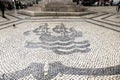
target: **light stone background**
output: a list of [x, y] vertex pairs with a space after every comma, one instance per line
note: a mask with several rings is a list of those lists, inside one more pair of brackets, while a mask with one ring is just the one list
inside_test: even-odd
[[[84, 21], [78, 22], [64, 22], [66, 21], [60, 22], [59, 21], [53, 22], [48, 21], [44, 22], [34, 22], [30, 21], [32, 22], [27, 22], [17, 25], [17, 28], [13, 28], [11, 27], [0, 31], [0, 75], [2, 75], [4, 73], [13, 73], [16, 71], [22, 70], [29, 66], [32, 63], [42, 63], [44, 64], [49, 63], [60, 62], [64, 65], [69, 67], [80, 68], [102, 68], [114, 66], [120, 64], [120, 34], [117, 32], [107, 29], [91, 24]], [[89, 40], [90, 44], [90, 47], [91, 51], [87, 53], [75, 53], [68, 55], [59, 55], [54, 53], [50, 50], [46, 50], [41, 48], [35, 48], [31, 49], [29, 48], [25, 48], [25, 42], [28, 41], [32, 41], [34, 42], [38, 37], [33, 34], [29, 36], [24, 36], [23, 33], [28, 30], [33, 30], [38, 27], [40, 25], [45, 23], [49, 23], [49, 28], [55, 27], [54, 26], [59, 23], [64, 23], [66, 27], [73, 27], [78, 31], [82, 31], [84, 37], [76, 38], [77, 41]], [[66, 80], [70, 78], [70, 76], [64, 75], [64, 80]], [[79, 80], [77, 76], [76, 74], [76, 76], [75, 80]]]

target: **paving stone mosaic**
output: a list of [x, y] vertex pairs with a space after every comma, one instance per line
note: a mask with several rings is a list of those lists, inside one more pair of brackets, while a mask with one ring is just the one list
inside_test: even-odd
[[[100, 12], [101, 13], [97, 13], [86, 15], [79, 17], [72, 16], [70, 17], [61, 16], [41, 17], [32, 17], [18, 14], [16, 15], [8, 13], [5, 15], [10, 19], [8, 20], [1, 17], [0, 18], [0, 80], [120, 80], [120, 33], [119, 14], [106, 13]], [[13, 24], [15, 24], [15, 27], [13, 27]]]
[[[57, 25], [53, 28], [52, 27], [52, 32], [49, 32], [49, 28], [48, 28], [49, 26], [46, 22], [44, 25], [40, 25], [39, 28], [37, 28], [32, 31], [40, 40], [39, 42], [26, 42], [26, 45], [24, 46], [31, 48], [38, 48], [40, 47], [44, 49], [51, 50], [55, 53], [60, 54], [71, 54], [75, 52], [79, 52], [84, 53], [90, 51], [90, 49], [86, 47], [89, 47], [90, 45], [87, 40], [85, 40], [81, 42], [75, 42], [75, 38], [78, 37], [82, 37], [82, 32], [78, 32], [73, 28], [69, 28], [69, 29], [65, 27], [66, 26], [62, 23]], [[30, 33], [30, 31], [26, 31], [25, 33], [24, 31], [24, 35], [29, 35]]]
[[73, 21], [62, 19], [63, 20], [56, 19], [55, 18], [54, 23], [52, 19], [46, 19], [46, 21], [39, 20], [28, 20], [20, 24], [16, 24], [16, 28], [12, 27], [7, 28], [2, 30], [0, 30], [0, 80], [100, 80], [98, 79], [105, 80], [119, 80], [120, 70], [120, 33], [103, 27], [86, 22], [86, 20], [76, 19]]
[[113, 15], [105, 19], [110, 21], [112, 22], [115, 22], [120, 23], [120, 15], [119, 14], [117, 15]]

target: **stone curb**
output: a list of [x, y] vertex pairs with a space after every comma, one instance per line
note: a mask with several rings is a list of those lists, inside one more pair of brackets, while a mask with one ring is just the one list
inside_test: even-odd
[[85, 12], [51, 12], [45, 11], [47, 12], [36, 11], [32, 12], [34, 11], [23, 10], [18, 11], [19, 14], [25, 14], [23, 15], [33, 16], [31, 17], [36, 16], [80, 16], [96, 13], [94, 12], [89, 12], [91, 11]]

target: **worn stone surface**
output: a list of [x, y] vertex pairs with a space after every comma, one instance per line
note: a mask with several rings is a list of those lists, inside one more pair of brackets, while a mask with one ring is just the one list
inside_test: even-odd
[[[61, 17], [58, 16], [54, 17], [31, 17], [23, 15], [17, 14], [20, 16], [12, 16], [12, 14], [6, 16], [11, 20], [6, 20], [5, 18], [5, 21], [0, 23], [0, 80], [119, 80], [120, 78], [120, 32], [119, 15], [115, 15], [110, 13], [98, 13], [94, 14], [86, 15], [79, 17]], [[77, 48], [83, 50], [88, 48], [89, 50], [86, 52], [80, 52], [82, 51], [77, 52], [71, 51]], [[13, 24], [15, 24], [15, 27], [13, 27]], [[63, 53], [61, 52], [59, 51], [63, 51]], [[110, 19], [113, 18], [113, 20]], [[53, 51], [56, 50], [58, 51]], [[68, 52], [70, 53], [65, 53]]]

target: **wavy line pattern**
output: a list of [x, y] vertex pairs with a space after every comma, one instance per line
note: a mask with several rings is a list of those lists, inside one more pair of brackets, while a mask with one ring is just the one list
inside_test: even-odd
[[74, 44], [75, 45], [79, 45], [88, 44], [90, 42], [87, 40], [80, 42], [69, 41], [71, 42], [64, 42], [64, 43], [60, 41], [52, 42], [43, 42], [45, 41], [41, 42], [37, 42], [35, 43], [31, 42], [27, 42], [27, 44], [36, 45], [43, 45], [54, 46], [58, 45], [61, 46], [65, 46]]
[[42, 48], [51, 50], [52, 48], [52, 50], [55, 49], [63, 49], [68, 50], [76, 48], [85, 48], [90, 46], [90, 44], [89, 43], [82, 45], [77, 46], [77, 45], [74, 44], [74, 45], [66, 47], [67, 46], [62, 46], [58, 45], [56, 46], [55, 44], [55, 47], [52, 43], [53, 46], [49, 45], [50, 46], [46, 45], [46, 46], [42, 43], [36, 44], [38, 43], [29, 43], [31, 42], [27, 43], [26, 47], [31, 48], [37, 48], [42, 47]]
[[[87, 42], [89, 41], [84, 41], [82, 42], [73, 42], [69, 43], [71, 42], [65, 44], [63, 43], [58, 43], [60, 42], [54, 43], [45, 43], [47, 42], [42, 43], [38, 42], [38, 43], [27, 42], [26, 45], [27, 48], [37, 48], [41, 47], [41, 48], [49, 50], [53, 50], [54, 53], [61, 54], [70, 54], [78, 52], [85, 53], [90, 51], [90, 49], [86, 47], [89, 47], [91, 45]], [[71, 45], [72, 44], [74, 45]]]
[[69, 51], [61, 51], [57, 49], [55, 50], [53, 50], [53, 52], [61, 55], [64, 54], [69, 54], [81, 52], [82, 53], [86, 53], [90, 51], [90, 50], [91, 49], [87, 48], [83, 50], [77, 49], [76, 49]]
[[[41, 42], [32, 43], [34, 42], [26, 42], [26, 43], [25, 47], [28, 48], [38, 48], [40, 47], [44, 49], [51, 50], [55, 53], [60, 54], [70, 54], [78, 52], [85, 53], [90, 51], [90, 49], [88, 48], [90, 45], [88, 40], [86, 40], [79, 42], [75, 42], [75, 38], [78, 37], [82, 37], [82, 32], [78, 31], [77, 31], [73, 28], [67, 28], [63, 25], [65, 24], [60, 24], [62, 25], [57, 25], [56, 27], [52, 28], [53, 32], [55, 32], [55, 33], [60, 35], [58, 36], [51, 34], [52, 33], [48, 31], [49, 27], [48, 29], [48, 25], [44, 25], [39, 27], [39, 28], [34, 29], [32, 32], [37, 35], [39, 35], [39, 37], [38, 37], [40, 41]], [[30, 31], [26, 32], [23, 34], [27, 34], [31, 32], [28, 32]]]
[[[9, 73], [7, 73], [0, 75], [0, 80], [18, 80], [25, 77], [29, 76], [31, 73], [35, 79], [36, 80], [50, 80], [57, 76], [60, 72], [61, 74], [74, 75], [79, 75], [79, 76], [83, 75], [86, 76], [84, 75], [88, 76], [89, 79], [89, 76], [96, 76], [94, 77], [98, 76], [98, 78], [96, 79], [95, 77], [95, 80], [101, 80], [99, 78], [101, 77], [99, 76], [105, 77], [109, 76], [120, 75], [120, 65], [113, 66], [109, 67], [95, 68], [77, 68], [66, 66], [60, 62], [55, 62], [53, 63], [49, 63], [49, 65], [48, 74], [46, 75], [44, 75], [44, 67], [45, 65], [41, 63], [32, 63], [27, 67], [25, 69], [19, 70], [15, 72]], [[102, 80], [107, 80], [105, 79], [109, 80], [107, 79], [112, 80], [119, 80], [120, 78], [120, 77], [116, 78], [118, 77], [112, 78], [114, 77], [110, 78], [112, 77], [104, 79], [101, 79]], [[81, 80], [81, 78], [79, 79]]]

